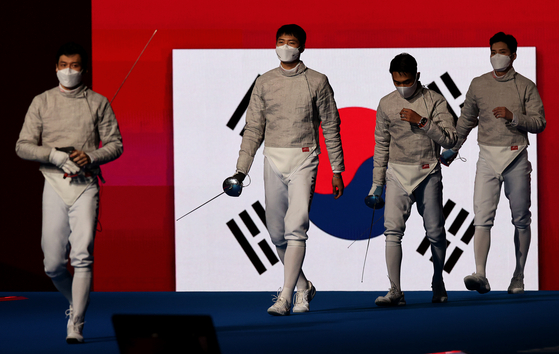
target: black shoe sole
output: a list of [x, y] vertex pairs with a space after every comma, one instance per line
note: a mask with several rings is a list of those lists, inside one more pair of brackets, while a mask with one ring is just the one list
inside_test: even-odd
[[74, 338], [67, 338], [66, 340], [67, 344], [83, 344], [84, 342], [85, 341], [80, 341]]

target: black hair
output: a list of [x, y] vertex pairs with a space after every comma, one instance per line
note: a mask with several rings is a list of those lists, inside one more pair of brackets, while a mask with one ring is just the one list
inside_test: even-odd
[[88, 56], [86, 51], [80, 44], [73, 42], [68, 42], [60, 47], [56, 55], [56, 64], [58, 65], [59, 60], [62, 55], [69, 56], [75, 55], [76, 54], [80, 54], [82, 67], [84, 71], [89, 69], [88, 64]]
[[491, 48], [494, 43], [500, 42], [504, 42], [508, 47], [511, 53], [511, 54], [516, 53], [518, 44], [517, 41], [514, 36], [510, 35], [511, 34], [506, 34], [503, 32], [499, 32], [494, 35], [494, 36], [490, 38], [490, 46]]
[[294, 24], [289, 24], [281, 26], [277, 31], [276, 36], [276, 42], [280, 36], [285, 34], [286, 35], [291, 35], [295, 37], [299, 40], [300, 46], [301, 47], [305, 47], [306, 39], [306, 33], [303, 29], [303, 28], [298, 25]]
[[407, 53], [401, 53], [394, 57], [390, 64], [389, 72], [391, 73], [397, 72], [401, 74], [406, 73], [411, 74], [415, 76], [417, 73], [417, 63], [414, 57]]

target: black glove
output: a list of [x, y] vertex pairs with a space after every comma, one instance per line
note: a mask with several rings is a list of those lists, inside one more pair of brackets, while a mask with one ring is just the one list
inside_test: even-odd
[[232, 176], [232, 178], [237, 179], [242, 185], [242, 183], [244, 180], [246, 176], [246, 175], [240, 172], [237, 173]]

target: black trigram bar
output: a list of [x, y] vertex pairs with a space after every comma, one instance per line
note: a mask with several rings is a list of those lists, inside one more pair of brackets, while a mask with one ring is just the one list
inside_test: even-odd
[[425, 255], [426, 251], [429, 249], [430, 243], [427, 237], [425, 236], [418, 248], [417, 251], [419, 253], [422, 255]]
[[448, 273], [450, 273], [456, 264], [463, 252], [460, 248], [456, 247], [450, 256], [445, 264], [443, 269]]
[[474, 235], [475, 231], [474, 222], [472, 219], [472, 221], [468, 228], [460, 240], [466, 244], [470, 244], [469, 243]]
[[450, 233], [456, 236], [456, 234], [462, 225], [469, 214], [466, 210], [462, 209], [461, 209], [458, 215], [448, 230]]
[[445, 85], [452, 95], [454, 99], [455, 99], [461, 95], [460, 91], [448, 73], [449, 72], [447, 72], [440, 76]]
[[261, 240], [258, 244], [265, 255], [269, 261], [271, 265], [275, 265], [279, 260], [278, 259], [270, 247], [266, 240]]
[[227, 225], [248, 257], [258, 272], [260, 274], [264, 273], [267, 269], [265, 267], [241, 231], [235, 221], [233, 219], [226, 223]]
[[255, 224], [246, 210], [239, 214], [240, 217], [252, 235], [253, 237], [259, 234], [260, 232], [256, 225]]
[[430, 89], [442, 95], [442, 93], [438, 87], [435, 82], [433, 82], [428, 85], [427, 85], [429, 89]]
[[[433, 82], [428, 85], [428, 88], [442, 95], [442, 94], [435, 82]], [[458, 118], [457, 116], [450, 105], [447, 102], [447, 107], [449, 111], [453, 117], [454, 119], [455, 124]]]
[[456, 203], [449, 199], [445, 204], [443, 208], [443, 215], [445, 220], [446, 220], [453, 209], [455, 207]]
[[243, 115], [247, 108], [250, 101], [251, 94], [256, 82], [256, 80], [260, 75], [259, 73], [256, 78], [236, 109], [229, 121], [228, 120], [227, 127], [228, 127], [233, 130], [241, 119]]
[[259, 201], [256, 201], [252, 206], [254, 210], [257, 214], [265, 226], [267, 225], [266, 222], [265, 210]]

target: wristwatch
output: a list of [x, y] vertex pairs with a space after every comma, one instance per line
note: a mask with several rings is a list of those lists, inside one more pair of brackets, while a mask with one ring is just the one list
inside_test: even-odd
[[423, 128], [427, 123], [428, 119], [426, 117], [422, 117], [419, 123], [418, 122], [418, 127], [421, 128]]

